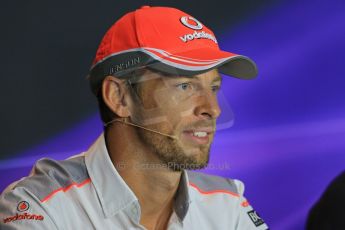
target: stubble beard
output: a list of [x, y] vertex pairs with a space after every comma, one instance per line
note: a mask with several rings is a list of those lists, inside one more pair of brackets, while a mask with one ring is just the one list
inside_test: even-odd
[[[184, 169], [191, 170], [200, 169], [204, 168], [208, 165], [210, 152], [210, 145], [204, 145], [197, 148], [193, 148], [192, 152], [193, 151], [199, 151], [199, 153], [194, 153], [188, 152], [181, 147], [178, 140], [165, 136], [148, 131], [140, 129], [138, 129], [138, 135], [141, 140], [145, 145], [150, 147], [150, 149], [155, 156], [157, 156], [163, 167], [168, 168], [174, 171], [180, 171]], [[159, 130], [163, 133], [167, 133], [156, 127], [151, 127], [149, 128], [155, 130]]]

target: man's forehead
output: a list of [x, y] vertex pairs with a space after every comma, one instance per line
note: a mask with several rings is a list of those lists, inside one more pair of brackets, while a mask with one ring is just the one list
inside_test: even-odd
[[148, 69], [143, 76], [144, 76], [140, 81], [145, 81], [157, 79], [167, 80], [171, 79], [172, 80], [187, 79], [191, 79], [201, 81], [207, 80], [211, 82], [215, 82], [222, 81], [222, 77], [219, 73], [218, 69], [213, 69], [208, 71], [204, 73], [189, 76], [183, 75], [179, 75], [178, 73], [174, 74], [161, 72], [160, 71], [152, 70]]
[[217, 69], [213, 69], [209, 71], [198, 75], [188, 76], [185, 78], [189, 78], [198, 80], [202, 80], [206, 78], [207, 78], [211, 81], [214, 82], [218, 81], [222, 81], [222, 78]]

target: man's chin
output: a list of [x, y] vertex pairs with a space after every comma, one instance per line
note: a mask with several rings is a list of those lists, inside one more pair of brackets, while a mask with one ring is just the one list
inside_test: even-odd
[[175, 163], [177, 162], [171, 163], [171, 161], [168, 165], [168, 168], [173, 171], [191, 170], [198, 170], [203, 169], [207, 167], [208, 163]]

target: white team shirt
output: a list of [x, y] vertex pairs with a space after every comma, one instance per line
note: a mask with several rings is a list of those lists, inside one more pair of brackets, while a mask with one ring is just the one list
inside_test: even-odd
[[[122, 178], [114, 166], [110, 158], [105, 143], [103, 133], [91, 147], [88, 151], [63, 161], [56, 161], [48, 159], [42, 159], [37, 162], [29, 176], [10, 185], [0, 196], [0, 230], [20, 229], [51, 230], [57, 229], [66, 230], [87, 229], [142, 230], [146, 228], [140, 224], [140, 207], [137, 197]], [[244, 187], [241, 181], [184, 170], [182, 174], [178, 189], [174, 201], [174, 209], [168, 224], [168, 230], [178, 230], [182, 229], [195, 230], [229, 230], [233, 229], [246, 230], [261, 230], [269, 228], [249, 204], [243, 195]]]

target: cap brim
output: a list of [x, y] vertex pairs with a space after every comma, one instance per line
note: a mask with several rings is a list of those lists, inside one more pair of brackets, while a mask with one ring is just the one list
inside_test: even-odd
[[182, 75], [194, 75], [209, 71], [209, 70], [217, 68], [220, 73], [242, 79], [254, 79], [257, 75], [257, 68], [255, 63], [248, 57], [227, 52], [211, 48], [201, 48], [172, 54], [158, 49], [149, 48], [145, 48], [145, 53], [150, 55], [156, 62], [151, 63], [150, 67], [164, 72], [173, 73], [177, 72]]
[[144, 47], [124, 51], [107, 56], [91, 67], [89, 75], [90, 84], [93, 91], [96, 94], [105, 76], [112, 75], [120, 77], [126, 73], [145, 66], [167, 73], [189, 76], [200, 74], [216, 68], [223, 74], [242, 79], [252, 79], [256, 77], [257, 73], [257, 69], [255, 63], [248, 57], [227, 52], [212, 48], [202, 48], [190, 50], [182, 52], [177, 52], [173, 54], [160, 49]]

